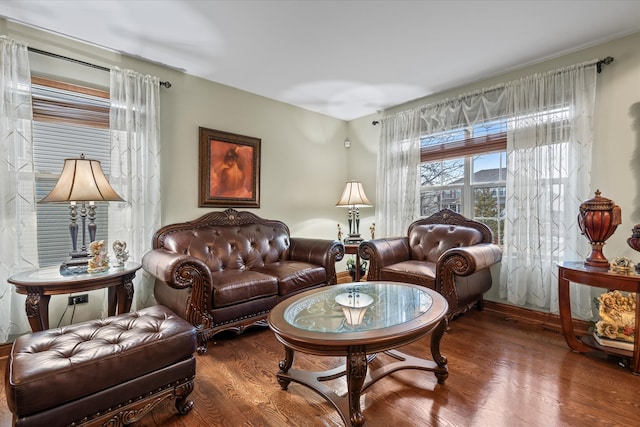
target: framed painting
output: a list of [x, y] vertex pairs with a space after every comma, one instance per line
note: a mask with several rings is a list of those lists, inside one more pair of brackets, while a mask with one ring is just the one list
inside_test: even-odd
[[260, 151], [261, 139], [227, 132], [199, 127], [199, 207], [260, 207]]

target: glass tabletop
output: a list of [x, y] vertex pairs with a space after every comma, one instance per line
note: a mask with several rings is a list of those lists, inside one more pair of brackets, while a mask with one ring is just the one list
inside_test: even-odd
[[286, 308], [283, 315], [285, 322], [298, 329], [316, 332], [347, 333], [357, 331], [368, 331], [390, 327], [414, 320], [425, 314], [432, 307], [433, 299], [425, 288], [400, 283], [380, 282], [363, 282], [330, 286], [296, 301]]
[[59, 266], [53, 266], [22, 272], [11, 276], [8, 281], [15, 284], [35, 285], [50, 284], [54, 284], [58, 282], [79, 282], [90, 281], [101, 278], [117, 275], [124, 275], [136, 271], [141, 268], [141, 264], [134, 262], [127, 262], [123, 267], [118, 269], [113, 267], [105, 271], [92, 273], [84, 273], [65, 276], [61, 275]]

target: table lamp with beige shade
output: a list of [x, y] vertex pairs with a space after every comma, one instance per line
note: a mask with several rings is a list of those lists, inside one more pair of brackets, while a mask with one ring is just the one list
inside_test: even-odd
[[[69, 259], [63, 262], [60, 267], [60, 274], [65, 275], [81, 274], [87, 272], [89, 256], [87, 249], [86, 235], [88, 230], [89, 243], [95, 240], [97, 227], [95, 223], [96, 213], [95, 201], [124, 201], [111, 186], [103, 172], [100, 161], [85, 158], [83, 154], [78, 158], [70, 158], [65, 160], [62, 172], [54, 188], [38, 203], [70, 203], [70, 222], [69, 227], [72, 245], [72, 249]], [[77, 203], [81, 203], [80, 210], [82, 233], [82, 245], [79, 251], [77, 247], [78, 227], [77, 221], [78, 209]], [[85, 224], [87, 216], [89, 217], [89, 225]]]
[[344, 240], [344, 244], [358, 244], [364, 240], [359, 233], [359, 222], [360, 224], [359, 209], [362, 207], [371, 207], [372, 205], [364, 192], [363, 183], [353, 180], [346, 183], [343, 193], [336, 205], [342, 207], [349, 207], [348, 216], [349, 234]]

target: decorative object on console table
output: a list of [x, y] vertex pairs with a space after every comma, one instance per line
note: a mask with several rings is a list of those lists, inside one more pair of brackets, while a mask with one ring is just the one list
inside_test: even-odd
[[99, 241], [92, 241], [89, 246], [90, 258], [89, 257], [87, 272], [90, 273], [97, 273], [109, 270], [109, 262], [106, 249], [104, 240]]
[[[627, 240], [628, 245], [633, 249], [640, 252], [640, 224], [637, 224], [633, 227], [632, 232], [632, 236], [628, 239]], [[636, 263], [635, 268], [636, 273], [640, 274], [640, 263]]]
[[346, 185], [342, 195], [336, 205], [340, 207], [349, 207], [348, 215], [349, 235], [344, 241], [345, 244], [357, 244], [365, 240], [360, 236], [359, 229], [360, 222], [359, 211], [360, 207], [371, 207], [372, 205], [365, 193], [361, 182], [354, 181], [346, 182]]
[[578, 217], [578, 224], [582, 234], [586, 236], [590, 243], [592, 248], [592, 253], [584, 260], [586, 265], [597, 267], [609, 268], [609, 263], [607, 259], [603, 254], [602, 249], [607, 239], [612, 236], [616, 229], [621, 223], [621, 209], [612, 200], [602, 197], [600, 191], [596, 189], [595, 197], [582, 203]]
[[610, 270], [617, 273], [628, 273], [634, 270], [634, 263], [630, 259], [623, 257], [616, 257], [611, 260], [610, 266]]
[[[60, 274], [67, 275], [87, 273], [89, 261], [89, 255], [86, 244], [86, 231], [88, 227], [89, 242], [94, 242], [96, 235], [97, 227], [95, 223], [96, 213], [96, 207], [94, 203], [98, 201], [124, 201], [110, 185], [102, 170], [100, 161], [87, 159], [81, 154], [80, 158], [65, 159], [64, 165], [59, 179], [53, 189], [38, 203], [59, 202], [70, 203], [70, 223], [69, 227], [72, 244], [72, 249], [69, 259], [62, 263], [60, 267]], [[80, 211], [82, 231], [82, 245], [79, 251], [77, 247], [78, 227], [77, 222], [77, 202], [82, 202]], [[89, 225], [85, 224], [87, 215], [89, 219]]]
[[115, 240], [112, 246], [115, 254], [116, 261], [113, 265], [114, 268], [119, 269], [123, 268], [125, 263], [129, 259], [129, 254], [126, 249], [127, 245], [125, 241]]
[[614, 290], [600, 295], [595, 301], [599, 312], [600, 320], [595, 324], [594, 337], [599, 344], [601, 345], [633, 351], [634, 340], [635, 336], [636, 314], [636, 295], [632, 292], [625, 295], [618, 290]]

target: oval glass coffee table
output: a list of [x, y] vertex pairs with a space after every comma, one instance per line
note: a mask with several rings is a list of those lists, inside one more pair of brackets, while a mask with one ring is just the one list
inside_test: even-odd
[[[440, 342], [447, 326], [446, 314], [448, 307], [446, 300], [438, 293], [427, 288], [410, 284], [391, 282], [359, 282], [325, 287], [307, 291], [282, 301], [272, 309], [268, 317], [268, 322], [276, 337], [284, 345], [285, 357], [279, 363], [278, 382], [285, 391], [291, 381], [305, 385], [324, 397], [336, 408], [346, 425], [363, 426], [365, 419], [360, 407], [360, 394], [374, 383], [385, 376], [402, 369], [418, 369], [434, 372], [439, 384], [443, 384], [448, 376], [447, 359], [440, 352]], [[322, 356], [346, 356], [346, 365], [328, 371], [314, 372], [292, 369], [295, 351]], [[430, 334], [431, 360], [410, 356], [393, 349], [415, 341]], [[368, 364], [381, 351], [395, 360], [368, 373]], [[346, 395], [341, 395], [324, 382], [346, 376], [347, 388]]]

